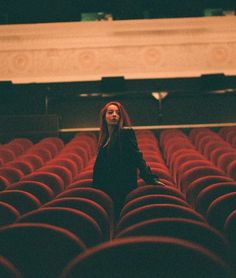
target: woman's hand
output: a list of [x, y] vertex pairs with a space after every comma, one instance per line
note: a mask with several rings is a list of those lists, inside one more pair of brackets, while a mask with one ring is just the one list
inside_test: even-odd
[[153, 183], [154, 185], [167, 186], [165, 184], [158, 179], [155, 179], [155, 182]]

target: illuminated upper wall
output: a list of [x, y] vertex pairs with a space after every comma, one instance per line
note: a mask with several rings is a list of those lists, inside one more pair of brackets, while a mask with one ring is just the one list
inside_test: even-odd
[[210, 17], [188, 18], [134, 20], [87, 22], [59, 23], [14, 25], [0, 25], [0, 81], [10, 80], [15, 83], [84, 81], [99, 80], [103, 77], [114, 76], [123, 76], [128, 79], [164, 78], [181, 77], [195, 77], [204, 74], [224, 73], [226, 75], [236, 75], [236, 16], [227, 16], [223, 17]]

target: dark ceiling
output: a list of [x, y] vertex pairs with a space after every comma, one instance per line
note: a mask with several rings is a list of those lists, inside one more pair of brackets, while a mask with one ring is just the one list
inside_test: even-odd
[[0, 0], [0, 24], [36, 23], [53, 22], [60, 22], [81, 21], [81, 13], [98, 12], [104, 12], [113, 14], [113, 19], [125, 19], [154, 18], [196, 17], [204, 15], [204, 10], [208, 8], [215, 9], [220, 9], [227, 10], [236, 10], [236, 4], [235, 0], [163, 0], [137, 0], [133, 1], [127, 0], [96, 0], [20, 0]]

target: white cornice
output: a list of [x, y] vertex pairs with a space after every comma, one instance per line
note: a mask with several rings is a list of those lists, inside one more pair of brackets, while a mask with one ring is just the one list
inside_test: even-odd
[[236, 16], [226, 16], [222, 17], [211, 17], [164, 19], [131, 20], [113, 21], [86, 22], [35, 24], [13, 25], [0, 25], [0, 80], [11, 80], [16, 83], [39, 82], [100, 80], [104, 76], [123, 76], [128, 79], [175, 77], [188, 77], [211, 73], [223, 73], [227, 75], [236, 75]]

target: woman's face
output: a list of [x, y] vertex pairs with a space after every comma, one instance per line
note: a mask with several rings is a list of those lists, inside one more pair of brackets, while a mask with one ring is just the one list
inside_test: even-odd
[[120, 113], [119, 108], [115, 105], [112, 104], [108, 106], [105, 116], [106, 121], [107, 125], [111, 125], [112, 126], [117, 125], [120, 119]]

